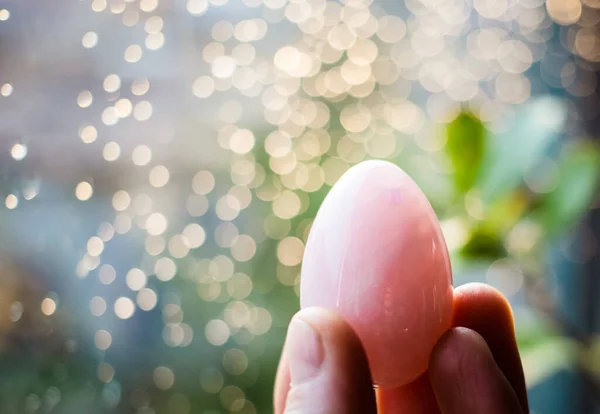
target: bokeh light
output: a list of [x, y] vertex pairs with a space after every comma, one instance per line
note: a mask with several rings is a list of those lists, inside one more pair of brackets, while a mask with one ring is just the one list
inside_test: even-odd
[[[599, 4], [598, 0], [450, 1], [413, 0], [396, 3], [365, 0], [323, 1], [246, 0], [124, 1], [93, 0], [31, 9], [8, 2], [0, 11], [0, 32], [6, 39], [0, 51], [0, 107], [5, 156], [0, 191], [4, 203], [0, 232], [0, 272], [13, 260], [20, 265], [0, 285], [0, 307], [5, 301], [6, 321], [0, 321], [0, 349], [15, 353], [15, 339], [27, 338], [44, 368], [30, 374], [38, 380], [16, 404], [27, 412], [52, 411], [52, 396], [82, 412], [83, 395], [108, 412], [163, 413], [262, 413], [271, 411], [270, 386], [288, 321], [298, 307], [300, 267], [312, 222], [327, 192], [351, 166], [368, 159], [385, 159], [402, 166], [423, 188], [439, 216], [458, 284], [477, 279], [497, 287], [516, 306], [516, 320], [533, 312], [532, 297], [555, 303], [539, 293], [552, 275], [542, 258], [553, 253], [570, 263], [587, 264], [596, 256], [597, 235], [587, 227], [563, 240], [547, 227], [531, 207], [553, 197], [571, 177], [560, 160], [569, 149], [565, 142], [585, 135], [582, 124], [598, 118]], [[480, 181], [462, 193], [454, 193], [449, 125], [461, 114], [470, 114], [484, 129], [486, 151], [514, 135], [516, 151], [498, 181], [511, 181], [511, 171], [519, 175], [519, 188], [506, 204], [490, 202]], [[459, 253], [473, 247], [484, 258], [466, 272]], [[531, 141], [544, 150], [543, 157], [529, 162], [526, 149]], [[481, 171], [494, 167], [494, 159], [482, 162]]]

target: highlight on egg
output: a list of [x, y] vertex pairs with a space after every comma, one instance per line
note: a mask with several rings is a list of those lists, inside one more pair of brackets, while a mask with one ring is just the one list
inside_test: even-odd
[[421, 189], [403, 170], [393, 164], [383, 161], [366, 161], [351, 168], [344, 174], [327, 195], [314, 221], [306, 244], [301, 273], [300, 301], [302, 308], [318, 306], [336, 311], [353, 327], [365, 347], [374, 382], [378, 387], [390, 388], [407, 384], [426, 371], [430, 353], [440, 336], [451, 326], [452, 306], [452, 276], [448, 252], [437, 217]]

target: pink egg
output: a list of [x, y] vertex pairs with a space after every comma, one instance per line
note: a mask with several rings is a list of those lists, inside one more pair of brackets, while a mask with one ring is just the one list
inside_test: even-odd
[[366, 350], [375, 384], [381, 387], [397, 387], [408, 383], [426, 371], [430, 353], [438, 339], [451, 326], [452, 304], [452, 276], [448, 252], [436, 215], [422, 191], [406, 173], [392, 163], [381, 161], [366, 161], [349, 169], [327, 195], [315, 219], [309, 235], [304, 255], [301, 276], [301, 308], [319, 306], [335, 310], [349, 322], [360, 338]]

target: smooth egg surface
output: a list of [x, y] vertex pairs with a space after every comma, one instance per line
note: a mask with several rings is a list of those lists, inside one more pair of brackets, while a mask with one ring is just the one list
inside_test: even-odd
[[438, 220], [426, 197], [414, 181], [399, 167], [384, 161], [367, 161], [350, 168], [333, 187], [322, 204], [310, 231], [304, 255], [301, 274], [301, 308], [317, 306], [335, 310], [350, 323], [360, 338], [367, 353], [374, 383], [385, 388], [407, 384], [426, 370], [430, 353], [438, 339], [451, 325], [452, 303], [452, 277], [448, 253]]

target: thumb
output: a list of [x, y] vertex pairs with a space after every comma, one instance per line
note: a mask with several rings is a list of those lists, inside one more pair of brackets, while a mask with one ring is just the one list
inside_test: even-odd
[[319, 308], [309, 308], [299, 312], [291, 321], [286, 342], [285, 358], [289, 368], [290, 388], [285, 399], [285, 414], [305, 414], [354, 413], [368, 414], [376, 412], [375, 396], [365, 353], [360, 341], [350, 326], [335, 313]]

